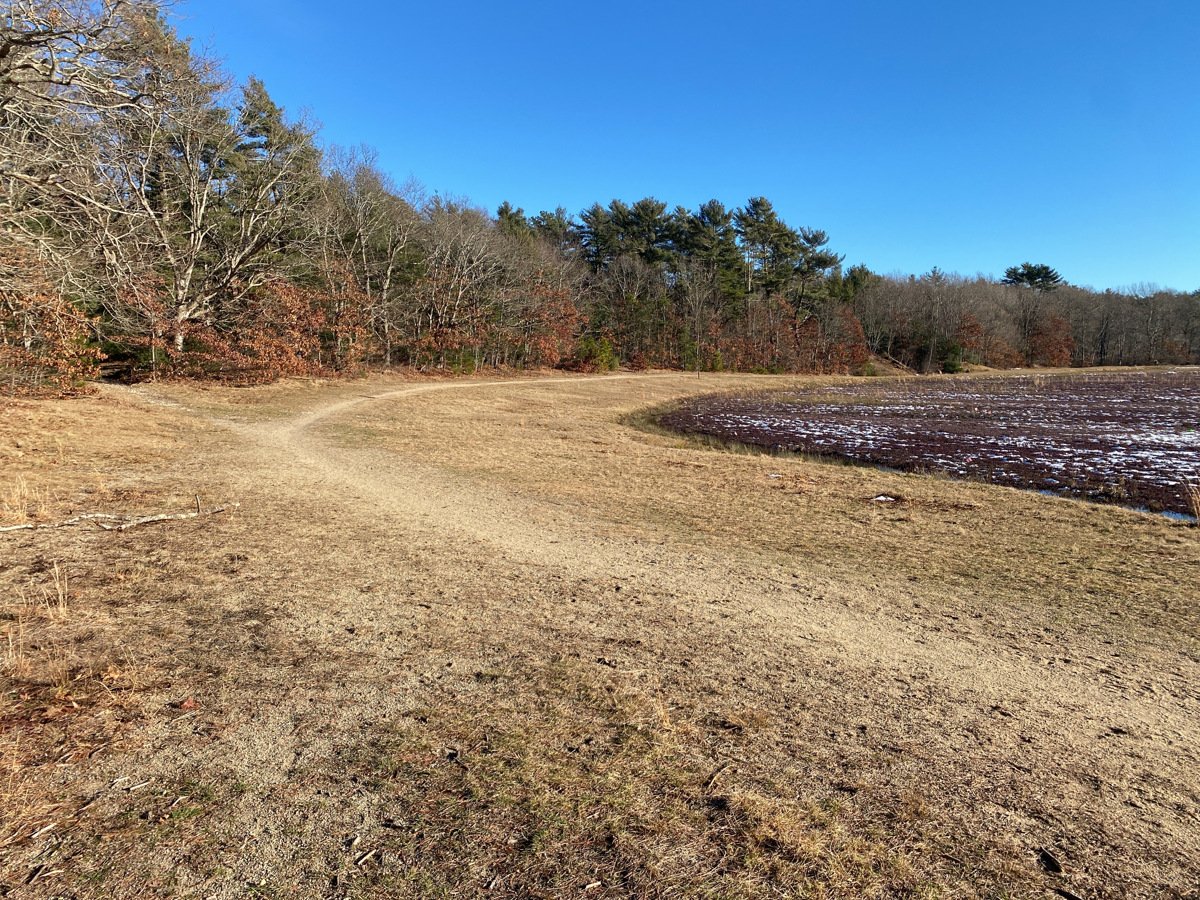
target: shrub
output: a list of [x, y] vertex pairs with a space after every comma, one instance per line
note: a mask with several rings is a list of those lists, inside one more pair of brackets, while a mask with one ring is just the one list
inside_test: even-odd
[[607, 337], [603, 336], [584, 335], [579, 342], [576, 354], [576, 358], [580, 368], [586, 371], [602, 372], [615, 370], [619, 364], [619, 360], [611, 342]]
[[29, 267], [28, 290], [0, 290], [0, 392], [12, 396], [41, 396], [74, 392], [82, 388], [86, 380], [98, 374], [98, 365], [103, 356], [93, 340], [87, 317], [69, 301], [41, 281], [35, 267]]
[[283, 281], [269, 284], [251, 300], [244, 316], [224, 327], [208, 326], [193, 328], [182, 353], [170, 353], [170, 369], [175, 374], [247, 383], [269, 382], [285, 376], [310, 376], [352, 371], [360, 364], [365, 345], [365, 331], [353, 311], [361, 307], [342, 296], [305, 288]]

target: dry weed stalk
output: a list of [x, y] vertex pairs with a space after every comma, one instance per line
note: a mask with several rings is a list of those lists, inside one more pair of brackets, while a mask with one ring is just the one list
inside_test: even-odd
[[0, 669], [9, 677], [21, 677], [27, 675], [30, 668], [29, 663], [25, 650], [25, 618], [19, 615], [15, 620], [5, 626], [3, 653]]
[[60, 565], [58, 561], [54, 561], [51, 572], [52, 584], [50, 589], [42, 587], [43, 603], [48, 618], [54, 621], [63, 621], [67, 618], [68, 604], [68, 580], [66, 572]]

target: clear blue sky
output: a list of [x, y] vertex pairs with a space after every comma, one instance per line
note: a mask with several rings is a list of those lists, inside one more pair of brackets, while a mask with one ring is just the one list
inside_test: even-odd
[[531, 212], [560, 205], [575, 213], [594, 202], [650, 196], [692, 208], [713, 196], [734, 207], [753, 195], [767, 195], [790, 224], [824, 228], [835, 249], [879, 272], [942, 270], [1000, 275], [1006, 266], [1028, 260], [1054, 265], [1070, 282], [1102, 288], [1149, 282], [1184, 290], [1200, 289], [1200, 0], [1006, 0], [992, 3], [877, 0], [678, 2], [385, 2], [381, 0], [180, 0], [173, 15], [180, 32], [220, 57], [234, 76], [258, 75], [289, 113], [304, 111], [321, 124], [323, 142], [376, 147], [382, 166], [400, 181], [413, 176], [431, 191], [463, 197], [494, 210], [505, 198]]

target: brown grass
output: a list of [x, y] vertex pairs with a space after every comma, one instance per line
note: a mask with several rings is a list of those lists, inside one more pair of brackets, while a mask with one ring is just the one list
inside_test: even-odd
[[[186, 508], [198, 492], [209, 503], [241, 502], [237, 513], [110, 533], [81, 528], [0, 535], [0, 620], [9, 636], [0, 706], [0, 883], [40, 896], [248, 895], [582, 897], [1036, 897], [1057, 886], [1084, 897], [1183, 897], [1200, 875], [1196, 693], [1199, 627], [1185, 586], [1200, 578], [1200, 547], [1179, 527], [1149, 516], [980, 485], [716, 449], [628, 426], [628, 416], [694, 391], [789, 383], [784, 379], [667, 377], [448, 384], [431, 380], [279, 385], [242, 390], [171, 386], [26, 407], [0, 421], [1, 492], [18, 476], [46, 493], [50, 519], [88, 511], [138, 515]], [[1049, 847], [1067, 871], [1050, 877], [1037, 862], [1037, 848]]]

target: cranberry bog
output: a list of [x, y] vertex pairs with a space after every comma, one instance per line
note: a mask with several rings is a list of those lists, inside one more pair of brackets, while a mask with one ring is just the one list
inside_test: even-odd
[[1200, 368], [981, 376], [945, 376], [851, 383], [753, 395], [711, 395], [694, 399], [660, 416], [658, 422], [669, 429], [782, 452], [800, 452], [912, 472], [930, 472], [1134, 507], [1181, 517], [1195, 517], [1200, 480]]

